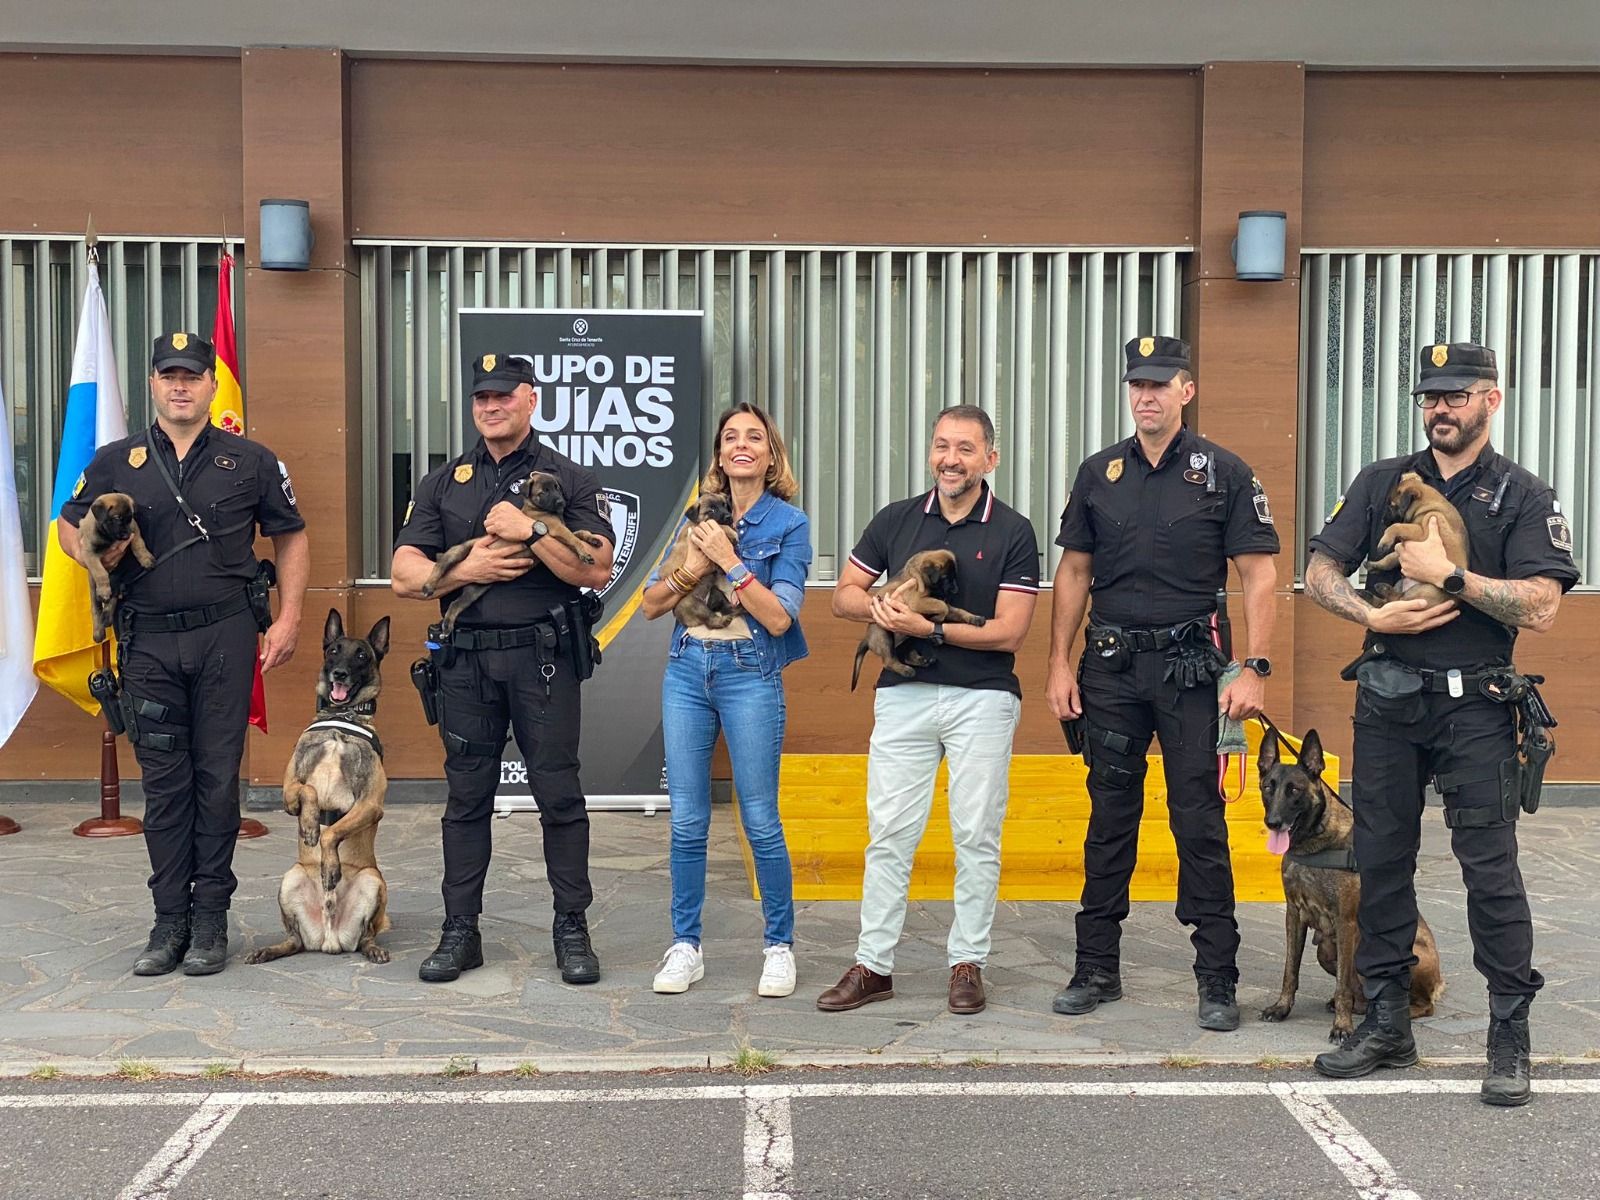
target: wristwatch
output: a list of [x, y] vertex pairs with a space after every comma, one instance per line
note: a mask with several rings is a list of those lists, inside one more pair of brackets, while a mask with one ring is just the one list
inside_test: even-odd
[[1458, 596], [1464, 592], [1466, 580], [1464, 569], [1457, 567], [1442, 581], [1441, 588], [1447, 595]]
[[930, 641], [936, 645], [944, 645], [945, 639], [944, 624], [935, 620], [932, 625], [932, 629], [926, 640]]
[[1272, 665], [1269, 659], [1262, 657], [1250, 657], [1243, 660], [1242, 666], [1251, 670], [1264, 679], [1272, 674]]
[[725, 573], [729, 583], [736, 586], [752, 574], [751, 570], [741, 562], [728, 569]]
[[535, 542], [536, 542], [549, 533], [549, 526], [542, 520], [535, 520], [533, 523], [533, 533], [525, 540], [524, 544], [531, 550]]

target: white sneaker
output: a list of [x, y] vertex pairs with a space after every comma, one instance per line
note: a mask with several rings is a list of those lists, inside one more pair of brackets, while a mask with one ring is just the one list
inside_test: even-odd
[[787, 997], [795, 991], [797, 976], [796, 962], [791, 947], [787, 945], [767, 946], [764, 951], [765, 961], [758, 988], [758, 995], [762, 997]]
[[690, 986], [704, 977], [704, 964], [701, 948], [686, 942], [675, 942], [663, 957], [661, 968], [654, 977], [653, 989], [656, 993], [669, 994], [680, 994], [686, 992]]

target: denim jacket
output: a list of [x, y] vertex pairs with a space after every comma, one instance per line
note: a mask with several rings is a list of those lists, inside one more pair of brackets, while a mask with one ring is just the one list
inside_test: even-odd
[[[809, 653], [798, 618], [812, 553], [807, 515], [799, 508], [780, 499], [769, 491], [737, 522], [739, 556], [760, 583], [772, 590], [792, 619], [786, 633], [774, 637], [754, 617], [746, 616], [763, 677], [770, 677]], [[675, 625], [669, 657], [679, 657], [690, 636], [681, 624]], [[659, 577], [659, 564], [652, 581]]]

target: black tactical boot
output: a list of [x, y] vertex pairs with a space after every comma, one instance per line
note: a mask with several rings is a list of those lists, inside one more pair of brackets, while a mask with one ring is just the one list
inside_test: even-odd
[[476, 915], [447, 917], [443, 923], [441, 940], [435, 951], [424, 960], [419, 969], [419, 979], [428, 982], [445, 982], [457, 980], [463, 971], [483, 966], [482, 944]]
[[1211, 975], [1197, 976], [1198, 1006], [1197, 1020], [1202, 1029], [1216, 1031], [1236, 1031], [1241, 1021], [1236, 999], [1236, 984], [1226, 977]]
[[1100, 1004], [1114, 1001], [1123, 997], [1119, 973], [1096, 966], [1079, 966], [1066, 987], [1053, 998], [1052, 1011], [1065, 1015], [1083, 1015], [1091, 1012]]
[[600, 977], [600, 964], [591, 944], [585, 914], [581, 912], [557, 913], [553, 927], [553, 938], [555, 957], [563, 982], [570, 984], [587, 984], [597, 982]]
[[183, 972], [191, 976], [209, 975], [221, 972], [227, 963], [227, 923], [228, 915], [226, 910], [195, 910], [192, 919], [192, 942], [183, 959]]
[[186, 912], [179, 914], [158, 914], [145, 949], [134, 963], [133, 974], [141, 976], [155, 976], [170, 973], [179, 965], [190, 945], [190, 917]]
[[[1530, 1035], [1528, 1017], [1528, 1002], [1524, 999], [1507, 1019], [1492, 1016], [1487, 1038], [1488, 1074], [1483, 1082], [1480, 1095], [1484, 1103], [1497, 1106], [1519, 1106], [1527, 1103], [1531, 1095], [1530, 1072]], [[1492, 1008], [1500, 997], [1491, 997]]]
[[1369, 999], [1366, 1016], [1353, 1032], [1345, 1037], [1339, 1049], [1318, 1055], [1314, 1061], [1315, 1069], [1322, 1075], [1334, 1078], [1352, 1078], [1368, 1075], [1379, 1067], [1409, 1067], [1417, 1064], [1418, 1056], [1410, 1025], [1408, 984], [1391, 980], [1385, 983], [1377, 996]]

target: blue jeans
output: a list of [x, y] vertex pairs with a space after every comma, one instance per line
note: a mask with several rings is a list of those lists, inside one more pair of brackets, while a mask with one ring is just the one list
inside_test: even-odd
[[728, 743], [740, 816], [753, 858], [762, 901], [767, 945], [792, 944], [794, 919], [792, 871], [778, 809], [779, 765], [787, 712], [780, 674], [762, 677], [754, 646], [749, 640], [703, 642], [690, 638], [678, 656], [668, 659], [662, 693], [664, 740], [671, 813], [672, 922], [675, 940], [700, 945], [711, 810], [710, 771], [713, 750], [720, 727]]

